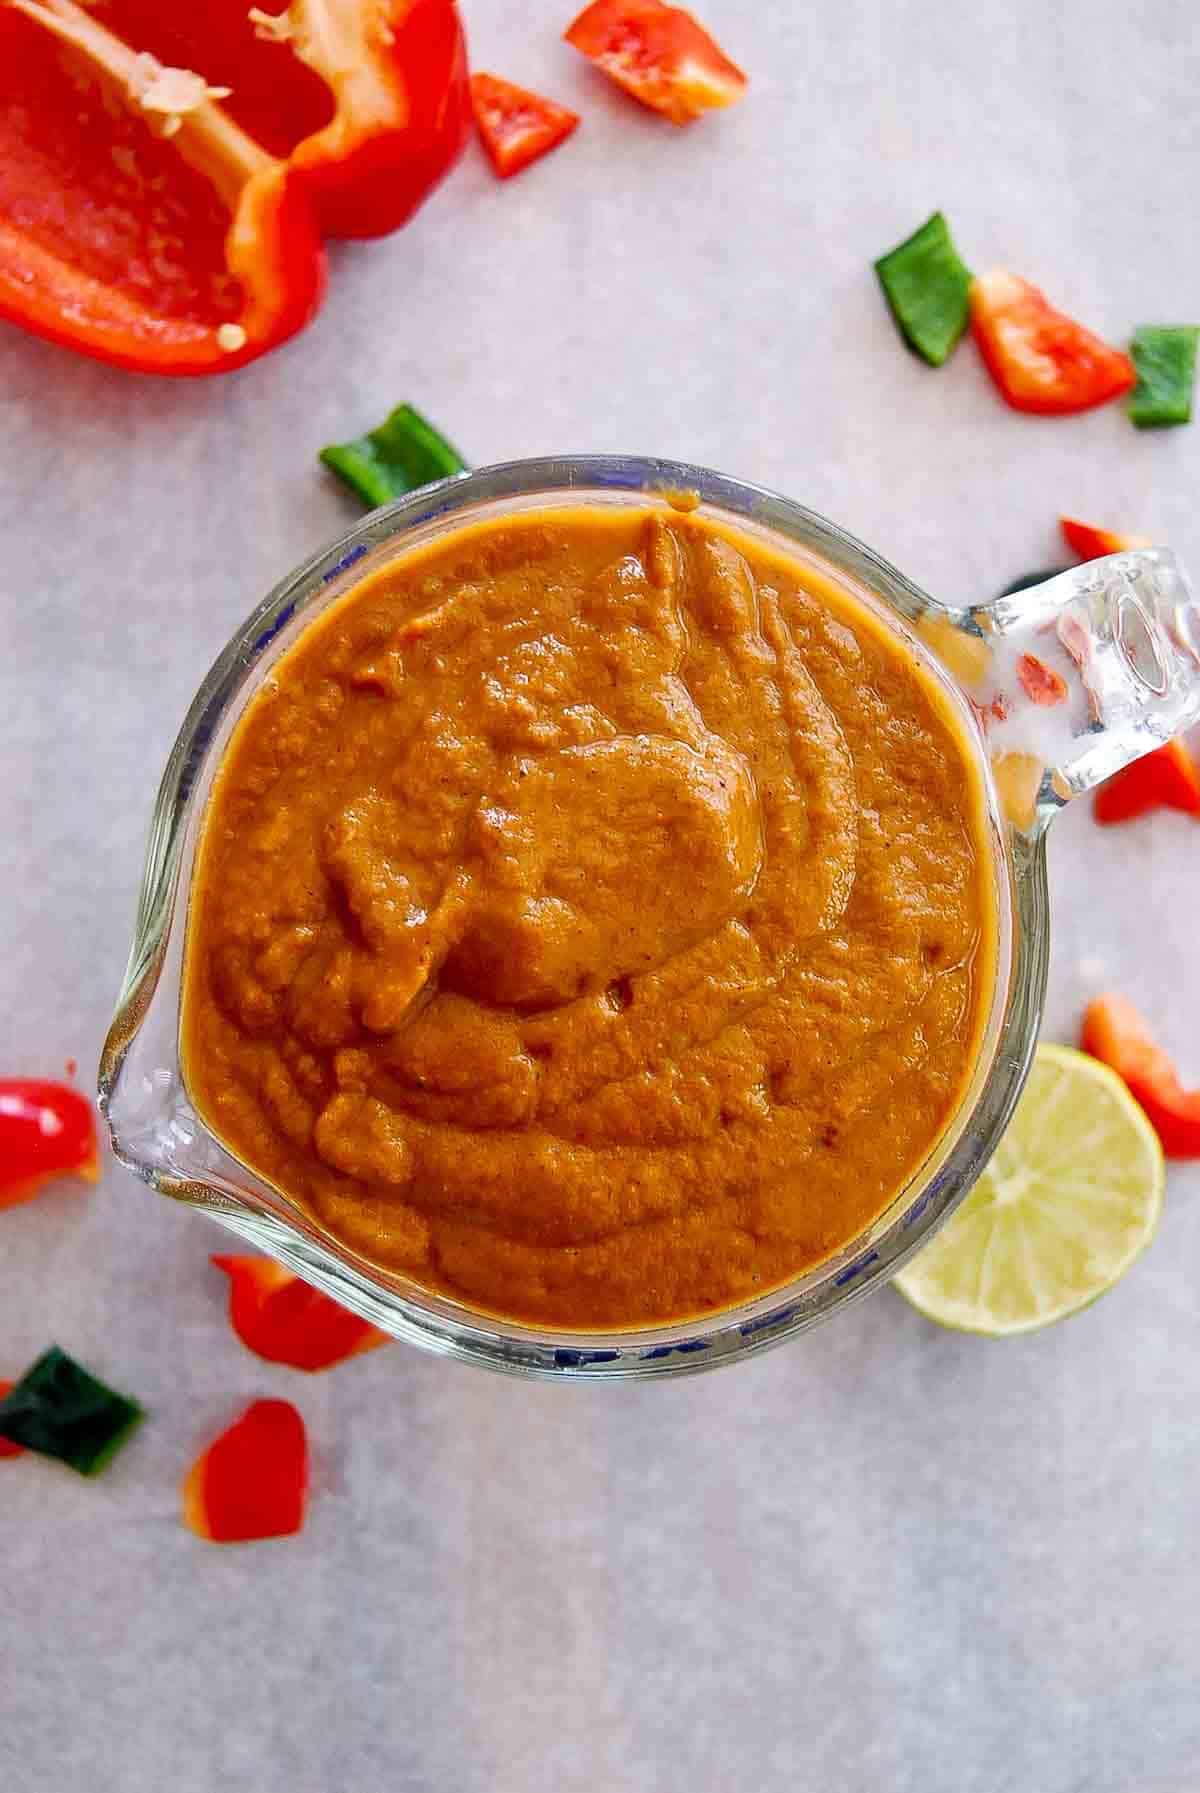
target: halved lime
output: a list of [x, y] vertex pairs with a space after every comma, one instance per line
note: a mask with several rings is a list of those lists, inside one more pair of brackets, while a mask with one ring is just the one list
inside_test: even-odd
[[1076, 1312], [1113, 1287], [1153, 1237], [1163, 1202], [1164, 1162], [1161, 1146], [1143, 1111], [1114, 1072], [1085, 1053], [1045, 1043], [1038, 1048], [1029, 1080], [1002, 1141], [974, 1189], [939, 1233], [894, 1279], [896, 1287], [928, 1318], [946, 1326], [996, 1336], [1033, 1330]]

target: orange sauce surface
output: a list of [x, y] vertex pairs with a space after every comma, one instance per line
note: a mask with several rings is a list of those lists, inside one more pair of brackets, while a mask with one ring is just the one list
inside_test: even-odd
[[339, 599], [283, 657], [238, 723], [212, 788], [191, 900], [182, 1028], [185, 1078], [200, 1113], [231, 1150], [367, 1259], [488, 1312], [563, 1328], [629, 1327], [699, 1314], [753, 1298], [830, 1256], [880, 1214], [926, 1156], [955, 1111], [976, 1056], [995, 969], [995, 905], [981, 777], [948, 700], [902, 639], [835, 580], [705, 519], [648, 507], [550, 509], [465, 528], [402, 556]]

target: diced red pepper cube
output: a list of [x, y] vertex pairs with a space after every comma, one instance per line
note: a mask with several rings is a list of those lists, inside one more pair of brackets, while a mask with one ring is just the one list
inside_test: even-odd
[[240, 1542], [294, 1534], [303, 1527], [308, 1479], [307, 1439], [302, 1418], [289, 1401], [257, 1400], [205, 1450], [190, 1471], [183, 1485], [184, 1522], [199, 1536], [212, 1542]]

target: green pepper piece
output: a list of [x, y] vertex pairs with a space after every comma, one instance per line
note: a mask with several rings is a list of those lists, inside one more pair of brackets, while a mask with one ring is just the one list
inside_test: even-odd
[[936, 211], [916, 232], [873, 264], [896, 322], [911, 347], [931, 365], [943, 365], [964, 332], [969, 321], [969, 293], [972, 275], [959, 257], [943, 214]]
[[1138, 374], [1138, 381], [1128, 401], [1128, 413], [1137, 428], [1166, 427], [1188, 423], [1191, 418], [1197, 342], [1200, 328], [1193, 326], [1146, 326], [1136, 329], [1130, 351]]
[[325, 446], [319, 456], [370, 508], [381, 506], [408, 492], [464, 470], [466, 463], [449, 442], [412, 406], [401, 403], [375, 430], [351, 442]]
[[143, 1416], [143, 1409], [134, 1401], [107, 1387], [57, 1346], [52, 1346], [34, 1363], [0, 1403], [0, 1435], [31, 1450], [63, 1461], [84, 1476], [93, 1476], [103, 1469], [126, 1441]]

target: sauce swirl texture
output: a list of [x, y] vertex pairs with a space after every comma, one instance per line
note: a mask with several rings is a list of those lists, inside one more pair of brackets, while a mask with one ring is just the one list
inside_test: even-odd
[[694, 515], [579, 507], [463, 529], [367, 578], [301, 637], [242, 716], [213, 787], [191, 903], [183, 1023], [184, 1070], [198, 1110], [232, 1150], [368, 1259], [490, 1312], [561, 1327], [621, 1327], [693, 1315], [749, 1299], [828, 1257], [885, 1208], [949, 1121], [972, 1065], [991, 976], [994, 905], [979, 777], [945, 700], [903, 643], [834, 581]]

